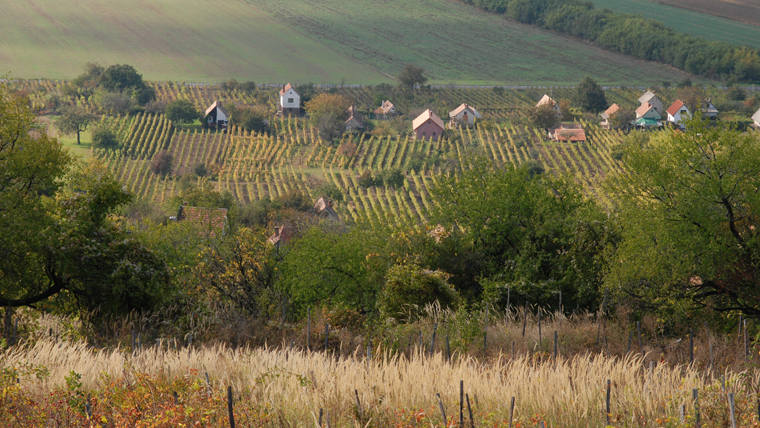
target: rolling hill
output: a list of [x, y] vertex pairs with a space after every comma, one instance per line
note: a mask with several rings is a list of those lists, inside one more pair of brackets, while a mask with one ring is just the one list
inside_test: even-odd
[[161, 0], [149, 2], [134, 0], [78, 0], [74, 3], [40, 0], [32, 2], [6, 2], [0, 6], [0, 27], [4, 30], [0, 53], [0, 73], [22, 78], [71, 78], [80, 73], [85, 61], [132, 64], [150, 80], [219, 81], [229, 78], [275, 83], [285, 81], [327, 83], [388, 83], [407, 61], [424, 66], [435, 83], [486, 84], [574, 84], [587, 75], [607, 84], [651, 84], [682, 79], [686, 75], [667, 67], [608, 52], [577, 40], [533, 28], [448, 0], [389, 0], [384, 2], [325, 0], [214, 0]]

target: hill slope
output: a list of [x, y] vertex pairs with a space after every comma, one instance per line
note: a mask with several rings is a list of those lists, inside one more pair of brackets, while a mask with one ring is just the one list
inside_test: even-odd
[[389, 82], [405, 63], [414, 62], [427, 69], [436, 83], [570, 84], [579, 82], [586, 74], [608, 84], [651, 84], [682, 79], [685, 75], [665, 67], [605, 51], [579, 41], [509, 21], [450, 0], [390, 0], [382, 2], [363, 0], [347, 2], [340, 0], [185, 0], [159, 0], [148, 3], [136, 0], [77, 0], [76, 5], [50, 0], [30, 2], [7, 2], [0, 7], [0, 26], [3, 30], [3, 42], [0, 46], [0, 64], [15, 77], [73, 78], [87, 61], [132, 64], [150, 80], [220, 81], [232, 77], [260, 82], [298, 81], [365, 83]]

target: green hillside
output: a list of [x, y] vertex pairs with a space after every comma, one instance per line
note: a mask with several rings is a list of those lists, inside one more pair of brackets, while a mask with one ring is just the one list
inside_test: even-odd
[[75, 8], [61, 2], [42, 0], [35, 2], [7, 2], [0, 7], [0, 26], [3, 30], [3, 42], [0, 46], [1, 73], [19, 77], [71, 78], [80, 73], [84, 62], [95, 61], [105, 64], [126, 63], [133, 65], [149, 80], [219, 81], [232, 77], [260, 82], [309, 81], [320, 83], [388, 83], [405, 63], [414, 62], [428, 70], [434, 83], [575, 84], [587, 74], [603, 83], [631, 85], [678, 81], [686, 75], [668, 68], [599, 49], [582, 42], [511, 21], [449, 0], [390, 0], [385, 2], [324, 0], [255, 0], [221, 0], [214, 2], [161, 0], [148, 4], [131, 0], [81, 0]]
[[608, 8], [615, 12], [636, 14], [640, 14], [648, 18], [656, 20], [679, 32], [712, 40], [745, 45], [760, 49], [760, 27], [707, 14], [688, 10], [658, 3], [648, 0], [591, 0], [599, 8]]

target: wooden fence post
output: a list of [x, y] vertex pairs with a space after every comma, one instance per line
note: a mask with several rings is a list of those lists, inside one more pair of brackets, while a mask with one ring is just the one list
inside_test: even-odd
[[323, 410], [321, 407], [319, 410], [319, 418], [318, 425], [320, 428], [324, 425], [322, 423], [323, 415]]
[[556, 362], [558, 358], [558, 333], [556, 329], [554, 332], [554, 359], [555, 365], [556, 367]]
[[511, 300], [510, 302], [511, 296], [511, 286], [512, 285], [508, 286], [508, 290], [507, 303], [506, 310], [508, 318], [507, 320], [509, 320], [511, 317], [511, 305], [510, 307]]
[[693, 394], [693, 398], [695, 413], [695, 428], [699, 428], [700, 424], [700, 413], [699, 398], [698, 400], [699, 393], [697, 387], [692, 390]]
[[542, 338], [541, 319], [541, 310], [539, 307], [538, 312], [538, 323], [539, 343], [539, 349], [542, 345]]
[[307, 319], [306, 340], [306, 347], [307, 351], [310, 351], [310, 326], [311, 322], [310, 315], [310, 308], [311, 307], [307, 308]]
[[436, 393], [443, 420], [443, 425], [444, 427], [448, 426], [446, 413], [445, 412], [440, 393]]
[[429, 356], [432, 357], [434, 353], [435, 340], [437, 328], [437, 323], [434, 323], [433, 331], [432, 332], [431, 343], [429, 352]]
[[459, 426], [462, 427], [464, 426], [464, 415], [463, 411], [464, 407], [464, 393], [463, 380], [460, 380], [460, 400], [459, 405], [460, 403], [459, 409], [460, 419]]
[[610, 426], [610, 406], [611, 386], [611, 382], [608, 378], [607, 382], [606, 393], [606, 424]]
[[361, 404], [358, 393], [358, 390], [355, 389], [355, 392], [357, 407], [361, 423], [363, 420], [363, 413], [362, 409]]
[[235, 428], [235, 424], [233, 410], [233, 403], [232, 386], [228, 386], [227, 395], [227, 399], [228, 409], [230, 424], [230, 428]]
[[450, 336], [446, 335], [446, 346], [447, 360], [450, 361], [451, 361], [450, 345], [449, 341], [449, 337]]
[[475, 427], [473, 415], [470, 404], [470, 402], [468, 394], [465, 394], [466, 401], [469, 415], [470, 419], [471, 428], [473, 428]]
[[484, 353], [487, 353], [487, 331], [489, 319], [489, 305], [487, 302], [486, 305], [485, 319], [484, 328]]
[[329, 344], [328, 340], [329, 338], [329, 324], [327, 323], [325, 323], [325, 352], [328, 348]]
[[641, 333], [641, 322], [639, 321], [637, 321], [637, 333], [639, 346], [642, 356], [644, 355], [643, 344]]
[[689, 334], [690, 352], [690, 364], [694, 364], [694, 347], [693, 332], [690, 328]]
[[737, 428], [737, 424], [735, 414], [735, 405], [734, 394], [732, 391], [728, 396], [729, 402], [730, 418], [731, 424], [731, 428]]
[[522, 336], [524, 339], [526, 329], [527, 317], [528, 303], [527, 301], [525, 302], [524, 315], [522, 331]]
[[511, 397], [509, 419], [509, 428], [512, 428], [513, 422], [514, 408], [515, 400], [515, 396]]

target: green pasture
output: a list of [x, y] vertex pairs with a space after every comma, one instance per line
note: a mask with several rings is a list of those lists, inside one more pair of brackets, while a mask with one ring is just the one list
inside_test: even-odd
[[454, 1], [444, 0], [351, 0], [247, 0], [323, 45], [388, 74], [395, 74], [406, 63], [415, 63], [425, 68], [435, 83], [487, 84], [492, 83], [549, 85], [576, 84], [587, 74], [604, 83], [634, 85], [674, 80], [685, 75], [662, 66], [606, 51], [576, 40], [515, 22]]
[[135, 66], [148, 80], [219, 81], [232, 77], [266, 83], [300, 82], [331, 83], [390, 83], [405, 63], [416, 63], [429, 71], [432, 83], [561, 85], [578, 83], [586, 74], [605, 84], [655, 84], [665, 80], [678, 81], [686, 75], [663, 66], [612, 53], [582, 42], [511, 21], [450, 0], [389, 0], [381, 2], [366, 0], [218, 0], [214, 2], [159, 0], [147, 3], [134, 0], [80, 0], [75, 8], [64, 2], [41, 0], [34, 2], [6, 2], [0, 6], [0, 28], [4, 28], [0, 52], [0, 73], [23, 78], [74, 78], [89, 60], [104, 64], [127, 63]]
[[703, 37], [707, 39], [745, 45], [760, 49], [760, 27], [715, 16], [657, 3], [649, 0], [591, 0], [599, 8], [608, 8], [615, 12], [638, 14], [661, 22], [665, 25], [679, 32], [696, 36]]

